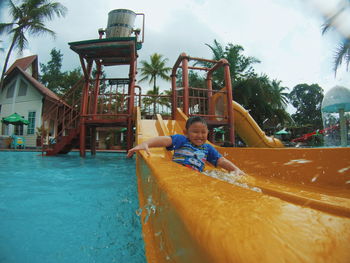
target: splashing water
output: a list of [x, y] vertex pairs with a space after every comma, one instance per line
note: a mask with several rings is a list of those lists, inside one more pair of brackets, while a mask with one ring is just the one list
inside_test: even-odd
[[302, 159], [298, 159], [294, 160], [291, 160], [288, 162], [283, 165], [286, 165], [301, 164], [309, 163], [313, 161], [310, 160]]
[[218, 170], [207, 170], [209, 171], [205, 171], [202, 173], [213, 178], [220, 179], [218, 180], [224, 181], [237, 186], [257, 192], [261, 193], [263, 191], [260, 189], [261, 188], [249, 186], [247, 183], [243, 182], [246, 181], [246, 176], [244, 175], [239, 175], [234, 172], [231, 172], [229, 173]]
[[343, 173], [350, 169], [350, 167], [346, 167], [338, 170], [339, 173]]
[[155, 214], [156, 210], [156, 206], [154, 203], [153, 205], [152, 196], [149, 196], [147, 199], [147, 204], [145, 204], [142, 208], [138, 208], [135, 212], [137, 216], [141, 216], [143, 211], [146, 213], [142, 221], [144, 225], [145, 224], [148, 222], [149, 218], [152, 214]]

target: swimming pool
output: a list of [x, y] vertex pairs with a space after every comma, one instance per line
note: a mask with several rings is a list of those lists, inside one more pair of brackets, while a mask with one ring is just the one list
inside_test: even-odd
[[146, 262], [140, 221], [135, 212], [138, 207], [137, 183], [135, 171], [135, 159], [125, 159], [125, 154], [99, 153], [94, 157], [88, 156], [84, 159], [79, 157], [77, 153], [54, 157], [43, 157], [36, 152], [0, 152], [0, 262], [13, 263], [35, 263], [42, 262], [49, 263], [68, 262], [83, 263], [96, 262], [101, 263], [108, 262]]

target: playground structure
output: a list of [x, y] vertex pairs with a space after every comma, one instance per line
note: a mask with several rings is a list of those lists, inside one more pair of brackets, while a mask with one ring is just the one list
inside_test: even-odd
[[[228, 62], [224, 60], [216, 61], [190, 57], [183, 52], [175, 63], [172, 72], [172, 117], [167, 121], [158, 114], [156, 119], [142, 119], [139, 103], [135, 98], [137, 58], [137, 50], [142, 47], [136, 36], [111, 37], [103, 39], [101, 34], [99, 39], [69, 43], [71, 47], [79, 56], [85, 77], [63, 98], [65, 102], [62, 106], [55, 108], [60, 123], [55, 145], [45, 150], [47, 155], [67, 152], [75, 145], [80, 145], [80, 156], [85, 156], [87, 141], [93, 155], [96, 151], [96, 127], [124, 127], [128, 129], [127, 139], [128, 149], [133, 145], [133, 127], [136, 127], [135, 142], [140, 143], [152, 137], [184, 133], [186, 120], [189, 116], [200, 115], [208, 121], [211, 138], [214, 127], [225, 127], [230, 143], [234, 144], [235, 132], [250, 146], [243, 148], [213, 146], [224, 156], [235, 163], [246, 173], [245, 177], [221, 175], [222, 180], [201, 174], [171, 161], [171, 153], [162, 148], [151, 148], [151, 157], [143, 152], [137, 153], [136, 164], [141, 217], [147, 262], [344, 262], [348, 262], [350, 255], [349, 245], [350, 237], [350, 159], [350, 148], [305, 149], [285, 148], [279, 140], [266, 136], [246, 110], [233, 100]], [[101, 66], [128, 65], [129, 77], [124, 79], [112, 78], [101, 78]], [[189, 87], [188, 70], [206, 71], [206, 88]], [[220, 68], [224, 68], [225, 85], [219, 90], [212, 90], [211, 75]], [[209, 68], [189, 66], [188, 61], [205, 61], [213, 65]], [[207, 165], [207, 173], [221, 174], [213, 166]], [[177, 82], [177, 69], [182, 69], [181, 86]], [[95, 78], [90, 78], [94, 62], [97, 69]], [[83, 96], [76, 96], [80, 91]]]
[[[249, 147], [243, 148], [214, 146], [224, 156], [237, 164], [247, 174], [243, 177], [224, 174], [208, 163], [206, 170], [207, 176], [178, 165], [171, 161], [171, 153], [162, 148], [151, 148], [151, 157], [144, 152], [138, 152], [136, 165], [139, 184], [139, 195], [147, 261], [152, 262], [336, 262], [347, 262], [350, 257], [350, 252], [347, 245], [350, 240], [350, 198], [349, 191], [350, 173], [349, 148], [284, 148], [280, 141], [265, 135], [246, 110], [233, 101], [231, 105], [226, 101], [231, 98], [226, 94], [227, 86], [218, 91], [204, 90], [207, 96], [199, 102], [197, 90], [189, 87], [186, 81], [179, 87], [172, 85], [173, 103], [177, 106], [170, 120], [165, 120], [158, 114], [156, 120], [145, 120], [141, 118], [140, 109], [136, 113], [136, 144], [153, 137], [184, 133], [186, 119], [191, 115], [200, 115], [208, 119], [210, 127], [217, 125], [230, 125], [230, 116], [233, 116], [234, 129]], [[174, 66], [172, 77], [180, 65], [185, 80], [187, 60], [193, 59], [182, 53]], [[199, 103], [208, 105], [205, 112], [199, 112]], [[225, 65], [225, 61], [214, 63], [214, 68]], [[183, 101], [188, 95], [188, 103]]]
[[[54, 111], [58, 120], [55, 144], [48, 148], [43, 148], [47, 155], [55, 155], [61, 153], [66, 153], [79, 145], [80, 152], [80, 156], [85, 156], [88, 143], [91, 150], [91, 154], [96, 154], [96, 129], [99, 127], [127, 127], [127, 149], [131, 148], [133, 141], [133, 131], [134, 123], [133, 117], [135, 98], [135, 89], [141, 89], [136, 85], [137, 55], [137, 50], [141, 49], [144, 39], [143, 32], [141, 40], [139, 40], [140, 30], [132, 30], [132, 25], [136, 15], [141, 15], [144, 19], [144, 14], [138, 14], [128, 10], [120, 9], [111, 11], [109, 15], [108, 26], [106, 30], [99, 29], [99, 39], [88, 40], [69, 43], [71, 49], [76, 52], [79, 56], [84, 76], [83, 80], [79, 81], [62, 99], [60, 104], [53, 105], [50, 109], [46, 109], [43, 118], [45, 124], [45, 117], [51, 116]], [[108, 67], [111, 66], [127, 66], [129, 74], [127, 78], [102, 78], [102, 66]], [[92, 78], [92, 70], [95, 65], [95, 76]], [[109, 37], [103, 38], [104, 32]], [[136, 36], [128, 36], [133, 32]]]

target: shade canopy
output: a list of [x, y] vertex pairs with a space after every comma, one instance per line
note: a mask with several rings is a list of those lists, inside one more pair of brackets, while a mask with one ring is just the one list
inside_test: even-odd
[[6, 124], [21, 125], [21, 124], [28, 125], [29, 123], [29, 121], [24, 119], [23, 117], [16, 113], [13, 114], [7, 117], [3, 118], [2, 117], [2, 122]]
[[275, 133], [275, 135], [281, 135], [286, 134], [284, 135], [289, 134], [291, 134], [289, 132], [283, 129]]
[[219, 133], [224, 134], [225, 132], [223, 129], [219, 128], [214, 128], [214, 131], [215, 133]]

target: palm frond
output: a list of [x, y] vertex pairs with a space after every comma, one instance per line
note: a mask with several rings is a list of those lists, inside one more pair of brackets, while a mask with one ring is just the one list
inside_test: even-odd
[[13, 23], [0, 23], [0, 35], [4, 33], [9, 33], [13, 27], [16, 25]]
[[350, 54], [350, 39], [344, 39], [338, 46], [335, 51], [334, 58], [334, 68], [333, 68], [336, 75], [337, 70], [344, 60], [345, 60], [345, 62], [348, 70], [349, 61], [350, 62], [349, 58]]

